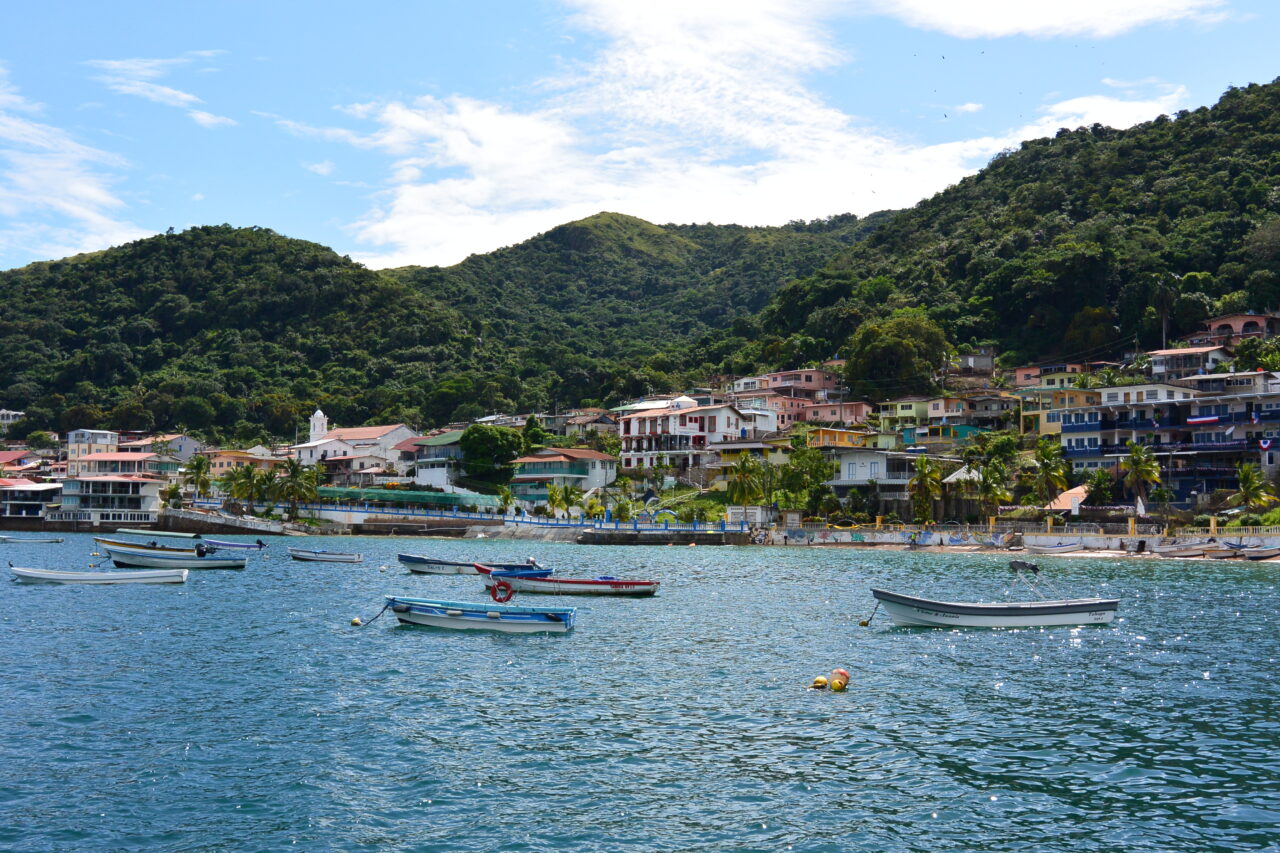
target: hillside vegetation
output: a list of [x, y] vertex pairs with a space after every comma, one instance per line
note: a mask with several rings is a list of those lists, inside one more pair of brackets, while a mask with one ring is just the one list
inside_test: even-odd
[[683, 381], [684, 377], [644, 369], [644, 360], [665, 346], [690, 340], [765, 304], [773, 290], [798, 275], [810, 273], [873, 226], [853, 216], [776, 228], [724, 226], [657, 226], [629, 217], [603, 213], [489, 255], [474, 256], [456, 267], [371, 271], [324, 247], [258, 228], [202, 227], [147, 239], [102, 252], [0, 272], [0, 344], [8, 357], [0, 363], [0, 406], [28, 412], [18, 430], [87, 427], [145, 430], [187, 428], [222, 439], [249, 441], [275, 436], [289, 439], [317, 405], [339, 424], [398, 421], [424, 426], [492, 411], [551, 408]]
[[[999, 155], [979, 173], [896, 216], [815, 273], [782, 287], [749, 328], [703, 342], [721, 370], [743, 372], [779, 363], [779, 358], [816, 359], [845, 347], [860, 325], [882, 321], [896, 311], [920, 307], [955, 346], [995, 342], [1005, 354], [1005, 363], [1061, 357], [1109, 357], [1126, 345], [1159, 346], [1166, 328], [1169, 340], [1198, 328], [1202, 320], [1217, 312], [1280, 307], [1280, 85], [1273, 83], [1229, 90], [1215, 106], [1158, 118], [1122, 132], [1097, 125], [1023, 143], [1019, 150]], [[896, 382], [873, 371], [860, 378], [891, 391]]]

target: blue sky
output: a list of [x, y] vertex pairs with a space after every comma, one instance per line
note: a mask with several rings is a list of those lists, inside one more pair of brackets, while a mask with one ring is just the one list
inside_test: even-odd
[[995, 153], [1021, 140], [1096, 121], [1118, 127], [1214, 102], [1225, 88], [1280, 77], [1280, 7], [1265, 0], [817, 0], [595, 0], [354, 4], [332, 2], [69, 2], [8, 4], [0, 37], [0, 269], [102, 248], [163, 231], [200, 224], [256, 225], [330, 246], [374, 267], [454, 263], [605, 209], [655, 221], [766, 224], [908, 206], [980, 168]]

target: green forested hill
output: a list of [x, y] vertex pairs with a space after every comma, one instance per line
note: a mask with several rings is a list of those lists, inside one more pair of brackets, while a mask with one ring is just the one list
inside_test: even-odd
[[[317, 404], [337, 423], [404, 421], [423, 426], [497, 410], [548, 408], [685, 380], [644, 363], [647, 356], [759, 308], [786, 280], [810, 273], [875, 223], [850, 216], [777, 228], [654, 225], [628, 217], [603, 213], [490, 255], [474, 256], [456, 267], [370, 271], [324, 247], [258, 228], [202, 227], [142, 240], [112, 250], [0, 272], [0, 406], [29, 413], [20, 428], [192, 429], [223, 439], [252, 440], [270, 435], [289, 438]], [[678, 373], [683, 363], [660, 364]]]
[[[837, 252], [869, 234], [889, 214], [877, 214], [863, 219], [850, 215], [780, 227], [657, 225], [615, 213], [604, 213], [556, 228], [518, 245], [468, 259], [452, 268], [414, 267], [384, 271], [478, 320], [490, 367], [540, 383], [550, 381], [545, 397], [561, 402], [609, 398], [665, 389], [704, 361], [701, 354], [687, 346], [693, 338], [758, 312], [783, 283], [818, 269]], [[668, 355], [649, 358], [664, 347]]]
[[[898, 215], [816, 273], [783, 287], [744, 335], [708, 338], [704, 346], [722, 368], [742, 372], [788, 359], [821, 358], [844, 346], [861, 325], [880, 321], [896, 311], [921, 306], [953, 344], [998, 343], [1009, 362], [1076, 355], [1109, 356], [1137, 337], [1143, 346], [1159, 346], [1166, 322], [1169, 338], [1198, 329], [1201, 320], [1217, 312], [1280, 307], [1280, 84], [1230, 89], [1215, 106], [1163, 117], [1121, 132], [1097, 125], [1023, 143], [1019, 150], [1002, 154], [977, 174]], [[872, 370], [866, 379], [893, 384]]]

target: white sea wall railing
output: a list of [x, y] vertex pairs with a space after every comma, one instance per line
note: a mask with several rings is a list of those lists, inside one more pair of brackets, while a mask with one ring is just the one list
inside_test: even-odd
[[[731, 532], [747, 532], [754, 526], [745, 522], [677, 522], [673, 521], [651, 522], [592, 519], [579, 516], [555, 518], [525, 514], [508, 514], [427, 509], [412, 507], [389, 507], [372, 504], [332, 504], [304, 503], [298, 505], [299, 515], [350, 525], [374, 522], [389, 518], [402, 519], [411, 518], [465, 520], [526, 526], [607, 530]], [[192, 501], [195, 506], [221, 507], [220, 501]], [[285, 504], [276, 504], [272, 513], [283, 514], [290, 508]]]

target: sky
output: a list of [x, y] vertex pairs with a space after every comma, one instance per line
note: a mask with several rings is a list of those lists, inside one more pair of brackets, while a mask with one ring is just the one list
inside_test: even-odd
[[63, 1], [6, 4], [0, 35], [0, 269], [109, 247], [165, 231], [205, 224], [257, 226], [326, 245], [372, 267], [452, 264], [601, 211], [617, 211], [660, 224], [698, 222], [768, 225], [910, 206], [963, 178], [1021, 141], [1096, 122], [1117, 128], [1214, 103], [1225, 89], [1280, 78], [1280, 5], [1271, 0], [549, 0], [351, 4], [324, 0], [221, 0], [217, 3]]

